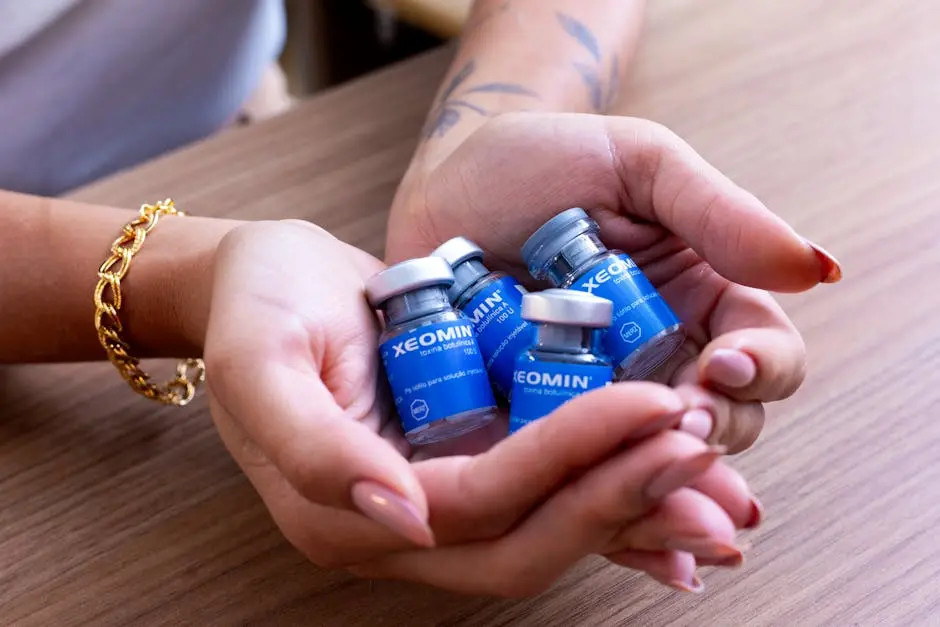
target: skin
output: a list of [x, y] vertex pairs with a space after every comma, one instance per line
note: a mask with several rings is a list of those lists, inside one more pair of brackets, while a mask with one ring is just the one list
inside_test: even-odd
[[[691, 408], [707, 408], [714, 421], [709, 439], [747, 445], [727, 424], [756, 424], [744, 410], [789, 393], [802, 379], [802, 342], [771, 298], [757, 288], [803, 290], [820, 281], [819, 255], [755, 200], [702, 162], [689, 148], [654, 124], [596, 116], [614, 101], [639, 30], [640, 2], [484, 1], [478, 2], [453, 68], [446, 78], [391, 212], [388, 259], [424, 254], [459, 230], [485, 246], [493, 262], [521, 276], [517, 245], [554, 210], [579, 203], [591, 208], [610, 242], [632, 253], [694, 330], [694, 340], [667, 383], [622, 383], [584, 395], [510, 438], [502, 438], [501, 423], [441, 450], [411, 451], [389, 410], [375, 355], [379, 321], [362, 298], [363, 283], [384, 264], [309, 225], [287, 221], [248, 224], [188, 217], [164, 219], [147, 241], [124, 285], [126, 335], [138, 356], [206, 356], [211, 415], [226, 446], [246, 473], [287, 538], [316, 563], [368, 576], [414, 580], [464, 592], [516, 596], [538, 593], [586, 555], [598, 554], [682, 590], [698, 590], [695, 565], [739, 565], [736, 531], [756, 525], [758, 508], [743, 479], [700, 439], [675, 429]], [[100, 359], [92, 322], [91, 292], [108, 245], [133, 212], [0, 193], [1, 294], [17, 306], [0, 309], [0, 354], [8, 362]], [[731, 390], [707, 383], [708, 356], [723, 344], [746, 350], [755, 364], [753, 381]], [[378, 489], [400, 507], [396, 518], [365, 510], [356, 496]], [[762, 236], [762, 251], [749, 245], [742, 228]], [[585, 112], [591, 116], [543, 116], [539, 111]], [[290, 271], [297, 266], [322, 269], [307, 276]], [[497, 117], [501, 113], [526, 109], [531, 113]]]

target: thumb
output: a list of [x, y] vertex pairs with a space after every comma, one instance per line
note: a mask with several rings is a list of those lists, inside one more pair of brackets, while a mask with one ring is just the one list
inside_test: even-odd
[[[435, 540], [428, 524], [428, 507], [425, 494], [408, 460], [390, 443], [368, 426], [343, 412], [318, 376], [276, 363], [249, 363], [238, 350], [221, 354], [207, 354], [207, 370], [212, 373], [212, 393], [218, 409], [234, 422], [280, 472], [293, 489], [307, 500], [325, 506], [356, 511], [420, 546], [433, 546]], [[240, 465], [239, 451], [232, 451]]]
[[608, 117], [604, 121], [618, 177], [622, 182], [624, 195], [631, 200], [632, 210], [640, 218], [661, 224], [679, 237], [721, 274], [731, 281], [753, 287], [783, 292], [803, 291], [821, 282], [831, 283], [841, 279], [841, 269], [837, 261], [823, 249], [803, 238], [754, 196], [738, 186], [712, 166], [676, 135], [664, 127], [648, 121], [628, 118]]

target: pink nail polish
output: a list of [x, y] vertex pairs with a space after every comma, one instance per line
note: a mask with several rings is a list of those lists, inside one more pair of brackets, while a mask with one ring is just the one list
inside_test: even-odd
[[726, 452], [726, 448], [722, 446], [712, 446], [701, 453], [671, 463], [650, 480], [643, 491], [647, 498], [654, 501], [659, 501], [667, 495], [681, 488], [686, 486], [703, 473], [720, 457]]
[[835, 283], [841, 280], [843, 275], [841, 265], [836, 258], [820, 246], [804, 238], [804, 240], [813, 250], [820, 265], [821, 282], [826, 283]]
[[727, 349], [721, 348], [713, 351], [709, 357], [704, 370], [705, 377], [708, 381], [731, 388], [742, 388], [753, 382], [757, 374], [757, 367], [754, 359], [742, 351], [734, 349]]
[[675, 428], [679, 426], [682, 414], [681, 412], [674, 412], [657, 418], [637, 430], [629, 436], [629, 441], [640, 440], [664, 431]]
[[710, 412], [701, 408], [696, 408], [688, 411], [683, 415], [678, 429], [705, 441], [711, 433], [714, 425], [714, 421]]
[[743, 560], [743, 553], [741, 548], [706, 537], [680, 537], [670, 539], [665, 543], [665, 547], [670, 550], [680, 551], [693, 554], [696, 558], [717, 559], [739, 558]]
[[704, 584], [697, 575], [693, 575], [691, 582], [684, 582], [680, 580], [673, 580], [669, 582], [670, 586], [681, 591], [696, 594], [701, 594], [705, 588]]
[[351, 492], [352, 500], [361, 513], [381, 525], [419, 546], [426, 547], [434, 546], [433, 532], [412, 503], [395, 492], [375, 482], [369, 481], [360, 481], [354, 485]]

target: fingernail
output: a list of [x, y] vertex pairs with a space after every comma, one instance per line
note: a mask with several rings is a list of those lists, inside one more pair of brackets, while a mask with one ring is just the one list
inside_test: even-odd
[[674, 412], [659, 417], [647, 424], [637, 430], [628, 437], [630, 441], [643, 439], [666, 430], [672, 429], [679, 425], [681, 420], [682, 412]]
[[704, 372], [706, 380], [731, 388], [742, 388], [752, 383], [757, 374], [757, 366], [753, 359], [742, 351], [734, 349], [716, 349], [711, 353], [705, 366]]
[[697, 558], [716, 559], [743, 558], [743, 552], [739, 547], [723, 542], [717, 541], [707, 537], [680, 537], [668, 540], [665, 544], [666, 549], [686, 552], [692, 554]]
[[842, 279], [842, 270], [841, 265], [836, 258], [823, 248], [808, 240], [803, 239], [813, 250], [820, 265], [820, 270], [821, 282], [826, 283], [836, 283]]
[[361, 513], [374, 521], [416, 544], [425, 547], [434, 547], [433, 532], [412, 503], [398, 494], [375, 482], [362, 480], [354, 485], [351, 492], [352, 500]]
[[696, 558], [696, 563], [700, 566], [707, 566], [731, 568], [737, 568], [742, 566], [745, 561], [744, 555], [742, 554], [738, 556], [732, 556], [724, 558]]
[[701, 594], [705, 588], [704, 584], [697, 575], [693, 575], [690, 582], [684, 582], [680, 580], [671, 580], [669, 583], [670, 586], [681, 591], [696, 594]]
[[704, 472], [720, 457], [726, 452], [725, 446], [712, 446], [702, 453], [670, 463], [661, 471], [645, 486], [644, 493], [647, 498], [656, 501], [660, 500], [667, 495], [687, 485]]
[[755, 498], [751, 497], [750, 503], [751, 509], [750, 517], [743, 527], [747, 529], [753, 529], [759, 526], [763, 519], [764, 511], [762, 504]]
[[704, 409], [698, 408], [687, 411], [682, 417], [678, 429], [705, 441], [712, 432], [714, 422], [711, 413]]

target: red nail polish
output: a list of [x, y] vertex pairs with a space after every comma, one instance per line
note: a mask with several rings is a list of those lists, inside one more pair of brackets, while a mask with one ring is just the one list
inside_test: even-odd
[[826, 283], [835, 283], [841, 280], [843, 275], [841, 265], [836, 258], [823, 248], [808, 240], [804, 240], [813, 250], [821, 267], [821, 282]]
[[763, 519], [764, 514], [762, 505], [756, 498], [752, 497], [750, 502], [751, 508], [750, 517], [743, 527], [747, 529], [753, 529], [759, 526]]

